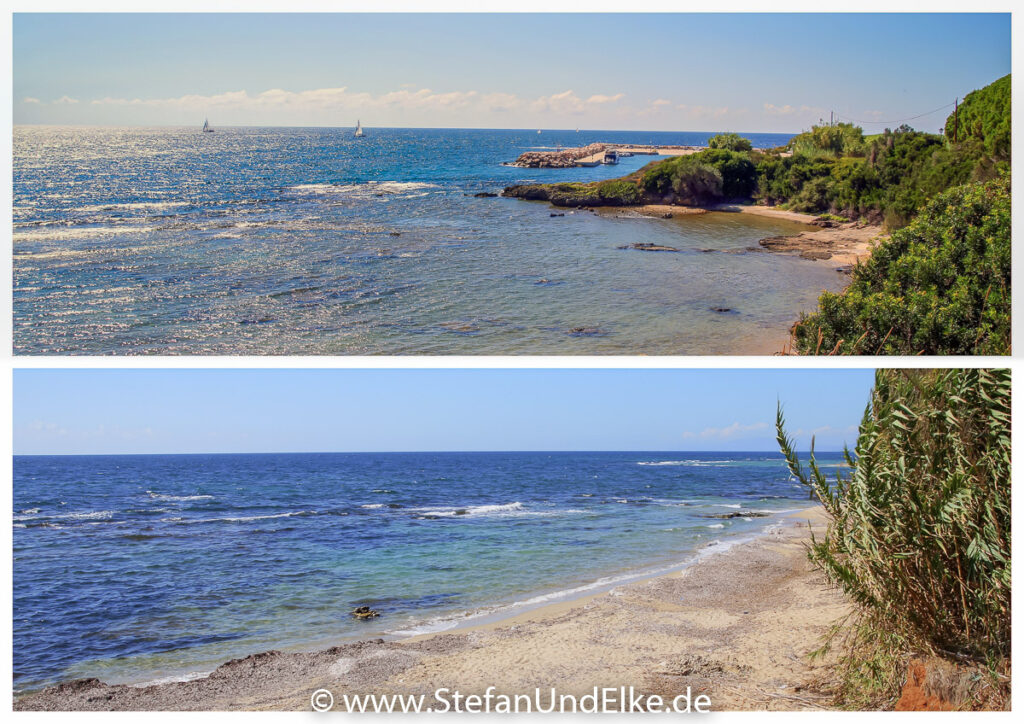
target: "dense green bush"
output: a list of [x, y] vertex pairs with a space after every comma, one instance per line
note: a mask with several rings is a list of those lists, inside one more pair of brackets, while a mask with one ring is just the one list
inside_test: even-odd
[[757, 168], [747, 153], [718, 149], [708, 149], [691, 155], [679, 156], [650, 165], [643, 170], [638, 184], [646, 191], [664, 195], [674, 191], [684, 203], [706, 203], [723, 199], [748, 199], [757, 187]]
[[1011, 200], [1009, 176], [992, 181], [961, 186], [938, 195], [910, 225], [898, 231], [876, 247], [867, 262], [855, 268], [851, 285], [843, 294], [822, 293], [817, 312], [802, 318], [794, 328], [795, 347], [802, 353], [889, 354], [1008, 354], [1010, 350], [1011, 248]]
[[969, 93], [965, 98], [956, 115], [952, 114], [947, 118], [944, 131], [946, 137], [952, 140], [955, 132], [957, 142], [962, 144], [977, 143], [983, 148], [985, 153], [999, 160], [1009, 160], [1011, 156], [1011, 76], [1007, 75], [983, 88]]
[[1011, 441], [1010, 437], [1011, 383], [1009, 370], [954, 369], [950, 370], [878, 370], [870, 404], [863, 417], [854, 454], [845, 453], [850, 472], [830, 481], [817, 466], [812, 445], [807, 470], [801, 464], [785, 428], [781, 406], [776, 421], [778, 442], [793, 475], [821, 502], [830, 521], [824, 537], [813, 539], [808, 556], [855, 606], [853, 624], [833, 633], [846, 635], [839, 665], [839, 702], [857, 708], [892, 704], [899, 693], [907, 658], [912, 652], [975, 662], [980, 672], [988, 672], [997, 689], [1009, 687], [1000, 676], [1009, 662], [1011, 638]]
[[811, 130], [797, 135], [789, 142], [788, 147], [793, 153], [809, 157], [846, 155], [862, 153], [864, 146], [864, 139], [862, 129], [850, 123], [837, 123], [828, 125], [813, 126]]
[[748, 152], [752, 150], [752, 145], [750, 140], [742, 137], [735, 133], [725, 133], [713, 136], [708, 141], [708, 148], [713, 149], [722, 149], [730, 151], [743, 152]]
[[614, 180], [609, 180], [597, 183], [596, 188], [598, 195], [605, 201], [614, 200], [617, 205], [631, 205], [638, 204], [641, 199], [640, 191], [636, 183], [631, 181], [618, 179]]
[[699, 163], [706, 164], [716, 169], [722, 177], [722, 196], [729, 199], [749, 199], [756, 189], [757, 183], [757, 168], [748, 153], [721, 149], [708, 149], [698, 153], [693, 156]]

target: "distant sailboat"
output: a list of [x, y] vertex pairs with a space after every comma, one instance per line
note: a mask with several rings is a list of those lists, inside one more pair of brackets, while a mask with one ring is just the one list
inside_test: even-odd
[[202, 132], [207, 133], [211, 133], [215, 131], [213, 129], [209, 127], [208, 119], [207, 118], [204, 122], [202, 129]]
[[357, 118], [357, 125], [354, 133], [354, 137], [360, 138], [365, 136], [361, 124], [361, 123]]
[[537, 134], [541, 134], [543, 132], [539, 129], [538, 128]]

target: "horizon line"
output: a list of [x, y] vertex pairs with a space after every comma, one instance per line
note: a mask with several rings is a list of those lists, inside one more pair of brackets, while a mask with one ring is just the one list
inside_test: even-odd
[[[197, 456], [220, 455], [368, 455], [381, 454], [385, 455], [400, 454], [556, 454], [583, 453], [700, 453], [729, 454], [756, 453], [782, 453], [778, 449], [762, 450], [698, 450], [692, 449], [658, 450], [649, 449], [639, 450], [582, 449], [578, 450], [403, 450], [381, 451], [265, 451], [261, 452], [241, 451], [201, 452], [170, 452], [100, 453], [13, 453], [13, 457], [115, 457], [138, 456]], [[816, 450], [815, 453], [842, 453], [844, 450]]]
[[[608, 128], [602, 129], [530, 127], [516, 128], [505, 128], [476, 126], [470, 127], [435, 126], [369, 126], [364, 125], [363, 129], [403, 130], [478, 130], [535, 132], [537, 130], [552, 132], [588, 132], [687, 133], [726, 133], [772, 135], [794, 135], [805, 131], [742, 131], [720, 130], [669, 130]], [[97, 123], [23, 123], [11, 124], [16, 128], [22, 126], [65, 128], [186, 128], [201, 127], [201, 124], [165, 124], [121, 125]], [[313, 128], [336, 129], [353, 129], [357, 126], [293, 125], [221, 125], [215, 127], [224, 129], [239, 128]]]

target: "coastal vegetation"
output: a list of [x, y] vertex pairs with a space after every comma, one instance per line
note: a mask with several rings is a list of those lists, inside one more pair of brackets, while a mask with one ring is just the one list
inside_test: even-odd
[[841, 294], [822, 292], [816, 312], [805, 316], [793, 327], [794, 347], [809, 354], [1005, 354], [1011, 347], [1011, 190], [1009, 177], [1005, 175], [993, 181], [959, 186], [937, 195], [911, 224], [893, 233], [889, 239], [877, 245], [869, 259], [853, 269], [851, 285]]
[[752, 151], [752, 143], [747, 139], [742, 137], [735, 133], [726, 133], [716, 135], [709, 139], [708, 143], [708, 147], [712, 149], [723, 149], [731, 151]]
[[753, 150], [750, 141], [732, 132], [709, 138], [707, 150], [652, 162], [605, 193], [596, 193], [601, 182], [574, 184], [574, 194], [562, 194], [563, 184], [540, 184], [509, 187], [506, 195], [550, 200], [557, 205], [624, 205], [652, 203], [704, 204], [722, 201], [755, 202], [801, 212], [836, 215], [885, 225], [891, 231], [907, 225], [931, 197], [959, 184], [990, 181], [1009, 171], [1010, 157], [1010, 75], [968, 95], [946, 122], [944, 134], [925, 133], [904, 125], [867, 137], [861, 128], [851, 123], [820, 124], [794, 137], [786, 146], [767, 150]]
[[878, 370], [869, 407], [865, 410], [854, 452], [844, 451], [850, 471], [829, 480], [816, 463], [813, 440], [807, 467], [803, 467], [787, 434], [781, 405], [776, 416], [777, 440], [793, 475], [821, 502], [829, 519], [827, 533], [810, 544], [809, 559], [855, 606], [852, 616], [833, 630], [821, 650], [838, 649], [836, 704], [848, 708], [890, 708], [900, 695], [912, 657], [927, 657], [929, 670], [944, 673], [931, 682], [933, 693], [954, 709], [1001, 708], [1008, 707], [1011, 633], [1010, 442], [1011, 383], [1009, 370], [957, 369], [949, 370]]
[[853, 268], [851, 285], [844, 294], [822, 293], [815, 313], [805, 316], [793, 326], [792, 349], [803, 354], [1007, 354], [1010, 350], [1010, 240], [1011, 84], [1009, 75], [969, 94], [945, 122], [943, 134], [924, 133], [904, 125], [868, 137], [853, 123], [820, 124], [792, 138], [785, 147], [759, 151], [736, 134], [721, 134], [710, 139], [706, 150], [652, 162], [637, 172], [613, 182], [516, 186], [505, 189], [505, 195], [547, 200], [558, 206], [673, 204], [705, 206], [723, 202], [754, 203], [817, 215], [823, 223], [881, 224], [892, 236], [876, 244], [868, 261]]

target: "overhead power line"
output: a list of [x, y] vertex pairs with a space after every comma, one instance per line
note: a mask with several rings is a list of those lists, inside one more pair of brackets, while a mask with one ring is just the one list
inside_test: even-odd
[[898, 120], [886, 121], [865, 121], [857, 120], [837, 115], [837, 118], [851, 122], [861, 124], [878, 124], [895, 125], [927, 116], [948, 108], [954, 106], [956, 102], [951, 102], [933, 110], [917, 115], [911, 117]]

